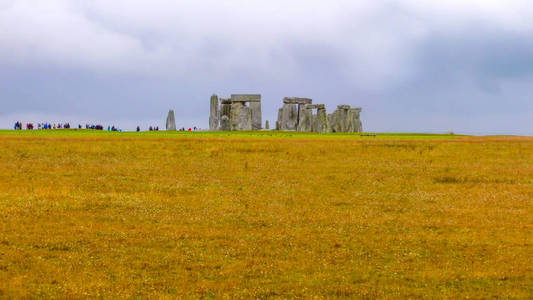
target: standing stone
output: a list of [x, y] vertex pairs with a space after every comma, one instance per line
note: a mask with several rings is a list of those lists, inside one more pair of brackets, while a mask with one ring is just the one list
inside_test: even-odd
[[230, 121], [231, 115], [231, 101], [228, 99], [219, 99], [221, 100], [220, 113], [220, 124], [219, 126], [220, 130], [225, 131], [230, 131], [231, 129], [231, 119]]
[[261, 102], [249, 102], [249, 108], [251, 109], [252, 117], [252, 130], [261, 130], [262, 128], [262, 117], [261, 106]]
[[265, 125], [265, 129], [268, 130], [269, 130], [269, 122], [270, 121], [266, 120]]
[[219, 111], [218, 96], [214, 94], [213, 94], [210, 99], [210, 108], [209, 127], [210, 131], [214, 131], [219, 129], [219, 117], [220, 119]]
[[349, 114], [350, 106], [348, 105], [338, 105], [336, 111], [328, 117], [330, 124], [332, 133], [333, 132], [348, 132], [349, 127], [351, 126], [350, 123], [349, 119], [350, 113]]
[[298, 121], [297, 130], [303, 132], [311, 132], [312, 130], [312, 126], [313, 118], [312, 109], [310, 105], [304, 104], [300, 105], [299, 104], [298, 115]]
[[335, 125], [334, 114], [332, 113], [330, 114], [328, 114], [327, 117], [330, 127], [330, 132], [336, 132], [334, 131]]
[[314, 132], [319, 132], [318, 127], [318, 121], [317, 114], [312, 114], [312, 126], [311, 131]]
[[338, 113], [339, 111], [338, 118], [339, 118], [341, 127], [340, 128], [340, 132], [348, 132], [349, 126], [349, 112], [350, 106], [348, 105], [339, 105], [338, 108]]
[[244, 102], [232, 102], [231, 107], [231, 115], [230, 119], [231, 123], [231, 130], [233, 131], [252, 130], [252, 110], [246, 106]]
[[280, 130], [286, 130], [293, 131], [297, 130], [298, 118], [298, 112], [297, 105], [295, 104], [289, 104], [285, 103], [282, 108], [282, 112], [280, 124]]
[[317, 110], [316, 121], [316, 132], [321, 133], [326, 133], [330, 132], [330, 125], [328, 121], [328, 117], [326, 113], [325, 104], [324, 106], [323, 104], [318, 106]]
[[354, 120], [354, 124], [355, 124], [354, 128], [354, 132], [359, 132], [357, 133], [363, 132], [362, 122], [361, 122], [360, 118], [360, 114], [362, 110], [363, 109], [359, 107], [357, 108], [353, 108]]
[[283, 109], [281, 108], [279, 109], [278, 110], [278, 114], [276, 124], [276, 130], [281, 130], [281, 125]]
[[355, 132], [355, 119], [354, 121], [355, 115], [354, 110], [350, 108], [350, 109], [347, 110], [347, 116], [346, 125], [347, 123], [346, 131], [351, 133]]
[[[251, 129], [234, 129], [237, 130], [259, 130], [262, 128], [261, 95], [259, 94], [232, 94], [231, 97], [232, 104], [236, 104], [240, 112], [244, 111], [240, 108], [243, 106], [246, 107], [245, 103], [249, 103], [248, 109], [250, 113], [252, 119], [251, 124]], [[246, 123], [239, 124], [233, 127], [240, 128], [248, 128], [247, 120], [244, 117], [244, 113], [242, 113], [243, 118], [239, 119]], [[242, 105], [237, 105], [238, 102]]]
[[169, 110], [166, 121], [166, 130], [169, 131], [175, 131], [176, 129], [175, 117], [174, 112], [173, 110]]

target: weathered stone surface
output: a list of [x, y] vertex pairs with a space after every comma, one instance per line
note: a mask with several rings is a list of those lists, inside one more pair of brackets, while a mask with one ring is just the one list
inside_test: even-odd
[[336, 125], [335, 132], [348, 132], [348, 130], [350, 126], [349, 115], [350, 115], [349, 111], [350, 107], [349, 105], [338, 105], [337, 109], [334, 113], [335, 115]]
[[286, 97], [283, 99], [283, 103], [286, 104], [310, 104], [312, 103], [312, 99], [307, 98], [291, 97]]
[[335, 132], [336, 124], [335, 114], [333, 113], [329, 114], [328, 113], [327, 117], [330, 127], [330, 132]]
[[311, 132], [313, 124], [312, 125], [313, 119], [312, 109], [307, 106], [310, 106], [305, 104], [303, 105], [299, 105], [298, 112], [298, 119], [297, 130], [303, 132]]
[[361, 122], [360, 118], [360, 114], [362, 110], [363, 109], [359, 107], [357, 108], [353, 108], [354, 120], [354, 132], [363, 132], [362, 122]]
[[355, 126], [354, 117], [354, 113], [352, 109], [351, 108], [347, 110], [346, 128], [346, 131], [344, 132], [354, 132]]
[[261, 103], [260, 101], [258, 102], [250, 102], [249, 105], [252, 115], [252, 130], [261, 130], [262, 128], [262, 116], [261, 107]]
[[234, 131], [252, 130], [252, 110], [248, 107], [242, 102], [233, 102], [231, 105], [231, 112], [230, 116], [231, 124], [231, 130]]
[[270, 121], [266, 120], [265, 125], [265, 129], [269, 130], [270, 129], [269, 126], [269, 122]]
[[280, 130], [287, 130], [291, 131], [297, 130], [298, 118], [298, 112], [297, 105], [295, 104], [284, 104], [282, 108], [281, 115], [281, 119], [279, 120], [280, 124]]
[[176, 129], [176, 125], [174, 112], [173, 110], [169, 110], [166, 121], [166, 130], [169, 131], [175, 131]]
[[[259, 130], [262, 128], [261, 95], [257, 94], [232, 94], [230, 99], [220, 98], [220, 108], [218, 105], [217, 96], [213, 95], [211, 99], [210, 130], [217, 130], [213, 128], [217, 128], [223, 131], [236, 130]], [[249, 102], [249, 106], [245, 105]]]
[[362, 132], [362, 125], [360, 120], [360, 116], [361, 108], [350, 108], [348, 111], [348, 125], [346, 133], [347, 132]]
[[225, 102], [222, 98], [220, 109], [220, 124], [219, 126], [220, 130], [225, 131], [230, 131], [231, 129], [230, 119], [231, 115], [231, 104], [228, 104], [226, 100]]
[[274, 129], [278, 130], [281, 130], [281, 122], [282, 118], [283, 108], [279, 108], [281, 109], [278, 109], [277, 121], [276, 122], [276, 128]]
[[362, 124], [360, 120], [360, 116], [361, 108], [352, 108], [348, 105], [338, 105], [337, 110], [328, 116], [329, 123], [331, 132], [362, 132]]
[[325, 107], [323, 104], [322, 106], [317, 109], [317, 113], [315, 119], [315, 126], [314, 131], [320, 133], [325, 133], [330, 132], [330, 127]]
[[312, 114], [311, 121], [312, 119], [311, 124], [311, 132], [318, 132], [318, 123], [317, 114]]
[[218, 96], [214, 94], [214, 95], [211, 96], [210, 101], [210, 110], [209, 125], [209, 129], [210, 131], [214, 131], [219, 129], [219, 120], [220, 116], [218, 100]]
[[259, 94], [232, 94], [231, 97], [231, 101], [234, 102], [261, 102], [261, 95]]
[[323, 104], [309, 104], [305, 106], [309, 109], [325, 109], [325, 105]]

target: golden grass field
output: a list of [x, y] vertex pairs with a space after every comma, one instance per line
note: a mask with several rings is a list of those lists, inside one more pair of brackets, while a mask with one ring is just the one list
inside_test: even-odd
[[41, 133], [0, 132], [0, 297], [9, 298], [270, 298], [495, 298], [533, 299], [533, 139], [516, 137], [388, 136], [366, 138], [357, 136], [264, 134], [227, 135], [199, 133], [177, 134]]

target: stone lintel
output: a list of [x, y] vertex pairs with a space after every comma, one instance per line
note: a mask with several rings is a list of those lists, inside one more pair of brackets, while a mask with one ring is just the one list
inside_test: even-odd
[[349, 109], [351, 108], [350, 105], [338, 105], [337, 108], [338, 109], [342, 110], [345, 109]]
[[231, 97], [231, 101], [234, 102], [261, 102], [261, 95], [259, 94], [232, 94]]
[[283, 99], [283, 103], [288, 104], [312, 104], [312, 99], [308, 98], [290, 97], [286, 97]]
[[325, 109], [325, 105], [323, 104], [307, 104], [305, 107], [305, 108], [310, 109]]
[[230, 104], [232, 103], [231, 99], [227, 99], [221, 98], [220, 99], [221, 104]]

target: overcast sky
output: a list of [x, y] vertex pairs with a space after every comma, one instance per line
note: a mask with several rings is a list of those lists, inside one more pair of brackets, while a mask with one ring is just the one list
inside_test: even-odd
[[130, 129], [138, 124], [144, 127], [153, 124], [163, 127], [168, 109], [175, 109], [178, 126], [208, 126], [210, 94], [226, 97], [233, 93], [261, 93], [263, 100], [263, 119], [273, 122], [284, 96], [309, 97], [316, 103], [325, 103], [329, 113], [340, 103], [364, 108], [361, 116], [365, 130], [380, 132], [447, 132], [482, 134], [533, 134], [533, 1], [494, 0], [467, 0], [328, 1], [180, 0], [0, 0], [0, 128], [11, 128], [14, 121], [89, 122], [108, 124]]

